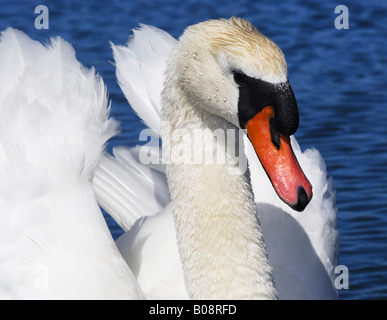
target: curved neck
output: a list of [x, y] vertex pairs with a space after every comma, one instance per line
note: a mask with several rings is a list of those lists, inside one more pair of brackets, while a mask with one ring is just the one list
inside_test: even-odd
[[[172, 156], [166, 171], [171, 196], [174, 206], [174, 214], [178, 246], [184, 273], [186, 287], [191, 299], [274, 299], [277, 295], [272, 278], [272, 270], [269, 264], [261, 230], [256, 213], [256, 208], [250, 182], [243, 166], [237, 169], [226, 147], [226, 139], [219, 139], [219, 132], [224, 132], [226, 137], [227, 130], [237, 130], [224, 120], [189, 105], [182, 96], [171, 99], [163, 95], [163, 120], [171, 124], [167, 131], [163, 127], [163, 151]], [[205, 164], [207, 158], [219, 160], [223, 154], [226, 160]], [[202, 152], [203, 163], [198, 162], [197, 152]], [[184, 134], [191, 133], [191, 138], [180, 137], [179, 131]], [[240, 174], [236, 174], [235, 170], [240, 170]], [[201, 137], [195, 134], [201, 132]]]

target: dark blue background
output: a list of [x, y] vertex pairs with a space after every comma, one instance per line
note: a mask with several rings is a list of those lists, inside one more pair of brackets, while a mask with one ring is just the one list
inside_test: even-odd
[[[302, 148], [315, 147], [322, 153], [337, 190], [337, 205], [339, 209], [338, 226], [341, 234], [339, 263], [348, 266], [350, 274], [350, 290], [341, 290], [341, 299], [375, 299], [387, 298], [387, 178], [386, 174], [387, 158], [387, 71], [387, 2], [378, 0], [352, 2], [346, 1], [247, 1], [233, 0], [167, 1], [132, 0], [128, 1], [1, 1], [0, 12], [0, 30], [10, 26], [20, 29], [36, 40], [47, 41], [49, 37], [59, 35], [72, 44], [76, 50], [78, 60], [88, 67], [94, 66], [102, 76], [108, 88], [112, 102], [112, 115], [121, 122], [122, 133], [110, 142], [109, 147], [122, 144], [132, 146], [138, 144], [138, 134], [144, 127], [128, 105], [116, 82], [109, 41], [119, 44], [125, 44], [131, 30], [140, 23], [150, 24], [163, 29], [178, 38], [186, 26], [211, 18], [238, 16], [247, 18], [262, 32], [274, 40], [283, 50], [287, 58], [290, 80], [300, 108], [301, 124], [296, 136]], [[349, 30], [337, 30], [334, 26], [334, 7], [343, 3], [349, 7]], [[45, 4], [49, 9], [49, 30], [37, 30], [34, 26], [35, 15], [34, 10], [37, 4]], [[108, 219], [114, 238], [122, 232]]]

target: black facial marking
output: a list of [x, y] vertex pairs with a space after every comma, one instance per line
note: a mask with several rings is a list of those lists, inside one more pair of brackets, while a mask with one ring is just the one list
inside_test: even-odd
[[239, 85], [243, 85], [245, 84], [247, 80], [247, 76], [243, 73], [237, 72], [234, 73], [234, 78], [235, 82]]
[[239, 88], [239, 96], [238, 109], [239, 121], [242, 129], [244, 128], [247, 122], [251, 119], [259, 112], [264, 108], [271, 105], [272, 97], [271, 91], [273, 90], [272, 85], [267, 82], [261, 80], [246, 76], [245, 74], [238, 72], [234, 72], [234, 81], [238, 84]]
[[275, 117], [275, 124], [278, 131], [284, 135], [289, 136], [295, 133], [298, 127], [299, 121], [298, 107], [291, 87], [288, 81], [286, 82], [275, 84], [264, 81], [263, 80], [250, 77], [241, 72], [235, 71], [234, 74], [234, 81], [238, 84], [239, 88], [238, 115], [241, 128], [245, 127], [246, 123], [267, 106], [273, 106]]

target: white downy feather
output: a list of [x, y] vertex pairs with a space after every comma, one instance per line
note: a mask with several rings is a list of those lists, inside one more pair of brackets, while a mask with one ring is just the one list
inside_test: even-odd
[[[133, 109], [145, 123], [151, 129], [160, 136], [161, 127], [160, 104], [160, 93], [162, 89], [164, 78], [165, 62], [172, 48], [177, 41], [167, 33], [155, 27], [140, 24], [141, 28], [133, 30], [133, 37], [130, 38], [127, 46], [116, 46], [111, 43], [116, 66], [116, 75], [120, 87]], [[157, 59], [153, 59], [156, 55]]]
[[106, 90], [102, 79], [98, 77], [93, 69], [87, 70], [76, 59], [74, 49], [61, 38], [55, 38], [46, 46], [30, 39], [20, 31], [8, 29], [2, 32], [0, 40], [0, 262], [0, 298], [23, 299], [76, 299], [141, 298], [142, 294], [130, 270], [117, 249], [93, 194], [91, 180], [103, 153], [106, 141], [117, 132], [117, 124], [109, 116]]
[[[139, 148], [116, 147], [112, 150], [115, 158], [107, 154], [103, 157], [93, 180], [93, 188], [99, 203], [115, 220], [121, 227], [124, 231], [128, 231], [138, 219], [144, 216], [148, 216], [153, 215], [163, 209], [170, 201], [168, 188], [164, 174], [148, 166], [143, 165], [138, 159], [138, 154]], [[139, 197], [139, 195], [152, 195], [149, 197]]]

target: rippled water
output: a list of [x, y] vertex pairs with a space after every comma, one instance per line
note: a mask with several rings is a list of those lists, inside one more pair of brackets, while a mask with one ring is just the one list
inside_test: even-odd
[[[100, 2], [92, 1], [2, 1], [0, 12], [0, 30], [12, 26], [22, 30], [35, 39], [45, 41], [51, 36], [61, 36], [73, 45], [81, 62], [88, 67], [94, 66], [102, 75], [110, 93], [113, 116], [122, 122], [122, 133], [111, 141], [109, 149], [115, 145], [135, 146], [138, 141], [138, 134], [144, 127], [131, 110], [115, 81], [114, 68], [109, 62], [112, 58], [109, 41], [119, 44], [125, 43], [131, 29], [142, 23], [158, 26], [178, 38], [186, 26], [211, 18], [239, 16], [249, 19], [262, 32], [272, 38], [283, 50], [287, 58], [290, 80], [300, 108], [301, 124], [296, 136], [303, 148], [315, 147], [322, 153], [337, 190], [337, 203], [339, 210], [338, 227], [341, 235], [339, 263], [348, 266], [350, 274], [348, 290], [340, 290], [341, 299], [375, 299], [387, 298], [387, 177], [386, 173], [387, 157], [387, 2], [378, 0], [365, 1], [356, 3], [345, 1], [349, 9], [349, 30], [337, 30], [334, 26], [334, 7], [343, 3], [332, 1], [239, 1], [235, 0], [201, 1], [145, 1], [139, 0]], [[36, 30], [34, 26], [36, 4], [46, 4], [49, 9], [49, 30]], [[121, 231], [108, 219], [113, 234], [116, 238]]]

